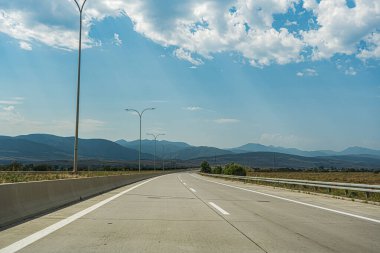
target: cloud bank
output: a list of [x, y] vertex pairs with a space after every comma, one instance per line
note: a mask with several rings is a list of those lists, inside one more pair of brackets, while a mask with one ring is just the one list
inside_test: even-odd
[[[239, 54], [255, 67], [263, 67], [273, 64], [285, 64], [304, 61], [317, 61], [331, 58], [336, 55], [350, 55], [364, 61], [380, 58], [380, 2], [371, 0], [357, 0], [349, 6], [346, 0], [234, 0], [165, 0], [161, 1], [149, 0], [88, 0], [84, 9], [84, 48], [98, 46], [102, 43], [88, 34], [93, 25], [107, 17], [117, 18], [126, 16], [132, 20], [136, 32], [164, 47], [173, 47], [173, 56], [199, 66], [221, 52], [231, 52]], [[78, 42], [78, 12], [73, 0], [39, 0], [37, 5], [34, 0], [0, 1], [0, 31], [17, 40], [23, 50], [32, 50], [34, 42], [65, 50], [76, 50]]]

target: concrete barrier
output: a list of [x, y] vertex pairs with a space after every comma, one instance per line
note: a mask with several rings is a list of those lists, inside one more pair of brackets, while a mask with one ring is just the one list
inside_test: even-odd
[[112, 176], [71, 179], [55, 180], [31, 182], [14, 183], [8, 184], [0, 184], [0, 228], [6, 226], [19, 222], [23, 220], [64, 206], [119, 187], [137, 182], [146, 179], [160, 175], [156, 173], [142, 174]]

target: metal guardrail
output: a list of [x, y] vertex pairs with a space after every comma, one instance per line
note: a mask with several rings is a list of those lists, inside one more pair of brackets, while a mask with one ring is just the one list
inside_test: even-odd
[[228, 175], [212, 174], [200, 173], [200, 174], [213, 177], [222, 178], [233, 179], [246, 182], [251, 181], [265, 182], [285, 184], [293, 185], [297, 185], [321, 188], [327, 188], [330, 192], [332, 188], [333, 189], [339, 189], [349, 191], [358, 191], [368, 193], [380, 193], [380, 185], [358, 184], [345, 183], [331, 182], [321, 181], [299, 180], [293, 179], [271, 178], [258, 177], [238, 176]]

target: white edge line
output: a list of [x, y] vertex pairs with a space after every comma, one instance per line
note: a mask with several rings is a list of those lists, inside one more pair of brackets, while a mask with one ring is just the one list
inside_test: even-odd
[[348, 216], [356, 218], [373, 222], [378, 223], [380, 224], [380, 220], [375, 219], [362, 216], [345, 212], [320, 206], [302, 202], [282, 197], [270, 194], [260, 192], [235, 186], [230, 185], [205, 179], [191, 175], [192, 176], [199, 179], [217, 184], [223, 185], [229, 187], [238, 189], [246, 191], [255, 193], [266, 196], [283, 200], [307, 206], [312, 207], [323, 210]]
[[191, 188], [189, 188], [191, 191], [195, 193], [197, 191], [195, 189]]
[[213, 202], [209, 202], [209, 204], [219, 211], [221, 213], [224, 215], [229, 215], [229, 213], [214, 203]]
[[26, 237], [4, 248], [0, 249], [0, 253], [12, 253], [18, 251], [31, 244], [37, 241], [63, 227], [69, 224], [87, 214], [91, 212], [113, 200], [123, 195], [128, 192], [133, 190], [153, 180], [159, 178], [157, 177], [150, 179], [132, 187], [128, 189], [98, 203], [81, 211], [76, 213], [73, 215], [45, 228]]

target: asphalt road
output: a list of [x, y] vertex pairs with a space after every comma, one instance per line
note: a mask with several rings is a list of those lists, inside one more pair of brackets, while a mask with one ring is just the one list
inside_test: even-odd
[[380, 252], [380, 206], [335, 199], [328, 197], [301, 193], [268, 187], [221, 180], [187, 173], [167, 175], [121, 188], [13, 227], [0, 232], [0, 252], [68, 252], [242, 252]]

